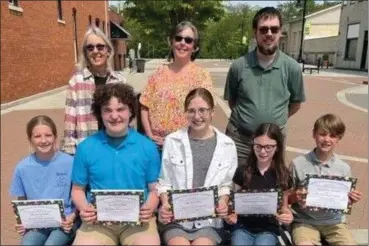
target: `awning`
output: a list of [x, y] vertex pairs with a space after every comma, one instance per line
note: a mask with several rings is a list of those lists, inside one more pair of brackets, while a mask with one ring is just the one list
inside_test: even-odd
[[111, 21], [110, 22], [110, 38], [113, 39], [129, 39], [130, 35], [131, 36], [129, 32], [127, 32], [124, 28], [117, 24]]

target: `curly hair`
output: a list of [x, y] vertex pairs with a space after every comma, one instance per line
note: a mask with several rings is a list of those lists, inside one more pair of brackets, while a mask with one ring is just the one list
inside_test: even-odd
[[101, 108], [109, 103], [110, 99], [113, 97], [117, 98], [119, 102], [128, 106], [131, 113], [130, 122], [136, 117], [137, 107], [137, 99], [133, 87], [127, 84], [119, 83], [111, 83], [103, 86], [98, 86], [93, 96], [93, 101], [91, 106], [91, 110], [98, 122], [98, 124], [104, 128], [101, 112]]
[[[275, 140], [277, 143], [277, 148], [275, 153], [273, 159], [271, 166], [275, 170], [277, 178], [277, 187], [281, 188], [284, 190], [288, 189], [288, 186], [291, 180], [291, 177], [285, 163], [284, 141], [284, 137], [280, 129], [277, 125], [270, 123], [262, 123], [255, 132], [253, 139], [254, 139], [260, 136], [267, 136], [271, 139]], [[257, 165], [257, 157], [253, 148], [247, 161], [247, 165], [244, 172], [244, 178], [245, 182], [244, 186], [248, 187], [251, 181], [252, 174], [258, 170]]]

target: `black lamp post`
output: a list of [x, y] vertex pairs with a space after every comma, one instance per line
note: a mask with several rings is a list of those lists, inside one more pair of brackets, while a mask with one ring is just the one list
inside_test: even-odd
[[300, 5], [301, 5], [301, 1], [305, 2], [304, 3], [303, 7], [303, 11], [302, 28], [300, 43], [300, 46], [298, 60], [300, 62], [302, 62], [302, 51], [304, 36], [305, 20], [306, 11], [307, 1], [309, 0], [297, 0], [297, 4]]

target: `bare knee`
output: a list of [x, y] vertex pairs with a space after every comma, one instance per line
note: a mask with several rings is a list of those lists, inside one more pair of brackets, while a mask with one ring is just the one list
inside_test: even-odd
[[174, 237], [167, 241], [168, 246], [181, 245], [191, 245], [190, 241], [182, 237]]
[[211, 240], [207, 238], [206, 238], [203, 237], [199, 238], [193, 241], [191, 245], [215, 245], [215, 243]]
[[146, 235], [148, 236], [143, 236], [137, 237], [137, 238], [133, 240], [132, 245], [159, 245], [161, 244], [160, 239], [158, 235]]
[[74, 240], [72, 245], [101, 245], [104, 243], [100, 241], [93, 238], [85, 237], [76, 237], [75, 240]]
[[302, 241], [304, 242], [299, 242], [294, 245], [298, 246], [314, 246], [314, 243], [310, 241]]

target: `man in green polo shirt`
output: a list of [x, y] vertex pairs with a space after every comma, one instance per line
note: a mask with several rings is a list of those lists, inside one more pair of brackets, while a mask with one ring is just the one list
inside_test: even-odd
[[227, 100], [232, 111], [225, 133], [235, 141], [237, 148], [239, 165], [245, 165], [252, 146], [252, 135], [256, 128], [262, 123], [274, 123], [280, 126], [285, 135], [287, 120], [300, 109], [301, 103], [305, 101], [302, 71], [300, 65], [293, 59], [278, 49], [280, 37], [281, 37], [282, 17], [278, 10], [272, 7], [265, 7], [258, 11], [254, 17], [253, 22], [253, 28], [254, 36], [257, 42], [257, 48], [246, 55], [234, 61], [228, 72], [224, 94], [224, 99]]

